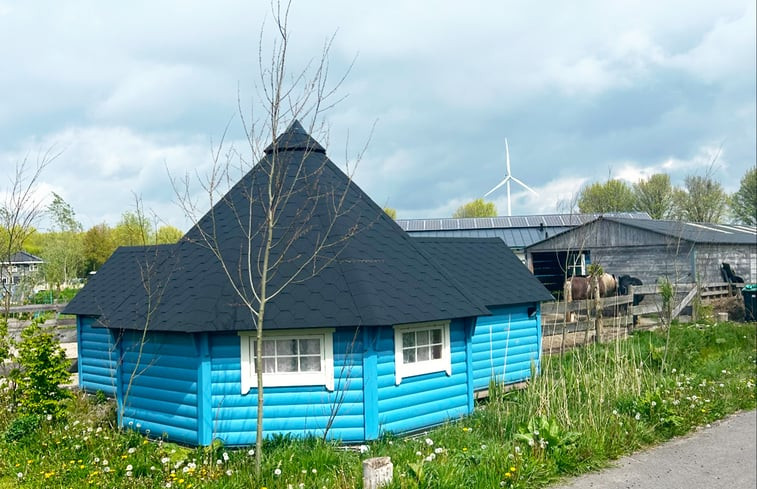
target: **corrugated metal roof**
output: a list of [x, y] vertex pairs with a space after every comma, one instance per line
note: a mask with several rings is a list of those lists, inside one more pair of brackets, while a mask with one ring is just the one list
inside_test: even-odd
[[757, 246], [757, 227], [753, 226], [717, 224], [661, 220], [654, 220], [644, 221], [604, 216], [608, 221], [617, 222], [623, 224], [693, 242], [698, 243], [750, 244]]

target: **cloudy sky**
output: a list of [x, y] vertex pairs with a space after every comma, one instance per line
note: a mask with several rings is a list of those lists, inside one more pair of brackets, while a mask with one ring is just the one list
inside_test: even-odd
[[[377, 203], [397, 208], [399, 218], [445, 217], [463, 203], [482, 196], [505, 176], [505, 137], [509, 143], [513, 174], [538, 191], [538, 197], [513, 186], [513, 215], [563, 212], [584, 183], [618, 177], [632, 182], [655, 172], [668, 172], [676, 185], [687, 175], [712, 173], [729, 193], [737, 190], [742, 174], [756, 164], [755, 0], [598, 2], [466, 1], [407, 2], [295, 1], [291, 17], [290, 68], [297, 70], [319, 55], [323, 41], [335, 34], [329, 59], [334, 81], [354, 59], [354, 64], [338, 93], [346, 98], [324, 115], [329, 127], [329, 155], [339, 165], [359, 151], [376, 125], [354, 179]], [[262, 22], [271, 15], [268, 1], [32, 2], [0, 0], [0, 166], [3, 176], [0, 191], [6, 189], [15, 164], [27, 157], [32, 162], [49, 149], [62, 154], [43, 173], [39, 195], [59, 194], [72, 205], [85, 228], [104, 221], [115, 225], [123, 211], [134, 210], [134, 195], [140, 196], [146, 208], [184, 230], [188, 225], [175, 201], [168, 175], [208, 168], [212, 146], [231, 119], [231, 135], [238, 134], [237, 97], [247, 106], [256, 98], [258, 50]], [[501, 215], [507, 211], [505, 188], [492, 195]]]

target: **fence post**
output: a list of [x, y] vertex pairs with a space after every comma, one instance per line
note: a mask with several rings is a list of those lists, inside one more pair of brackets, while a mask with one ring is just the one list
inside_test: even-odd
[[363, 461], [363, 489], [377, 489], [391, 482], [393, 478], [393, 465], [389, 456], [385, 457], [376, 457], [367, 459]]

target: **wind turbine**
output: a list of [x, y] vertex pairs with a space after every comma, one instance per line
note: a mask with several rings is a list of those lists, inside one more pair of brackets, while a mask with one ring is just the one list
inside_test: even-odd
[[515, 177], [511, 175], [511, 171], [509, 149], [507, 140], [505, 137], [506, 153], [506, 173], [505, 178], [492, 189], [483, 196], [487, 197], [502, 186], [506, 184], [507, 192], [507, 215], [511, 217], [511, 190], [510, 182], [513, 181], [517, 183], [534, 194], [538, 196], [538, 193], [523, 182]]

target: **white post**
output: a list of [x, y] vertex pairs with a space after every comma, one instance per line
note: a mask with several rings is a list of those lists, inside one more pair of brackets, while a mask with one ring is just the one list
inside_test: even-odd
[[377, 489], [391, 482], [393, 478], [393, 466], [390, 457], [376, 457], [363, 460], [363, 489]]

